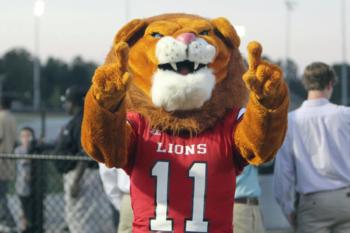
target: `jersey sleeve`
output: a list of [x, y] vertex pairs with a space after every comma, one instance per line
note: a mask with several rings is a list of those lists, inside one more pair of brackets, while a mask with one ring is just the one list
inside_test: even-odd
[[[233, 144], [233, 160], [235, 167], [236, 176], [238, 176], [243, 170], [246, 165], [248, 165], [248, 163], [239, 152], [239, 150]], [[236, 114], [233, 115], [234, 119], [233, 129], [231, 136], [232, 134], [232, 141], [234, 138], [234, 133], [236, 129], [237, 124], [243, 119], [244, 114], [246, 110], [245, 108], [240, 108], [242, 109], [237, 110]]]
[[123, 168], [125, 172], [129, 175], [131, 175], [133, 167], [135, 160], [135, 153], [137, 142], [137, 135], [139, 134], [141, 122], [142, 121], [141, 116], [137, 113], [132, 112], [128, 112], [127, 115], [127, 120], [126, 125], [127, 123], [127, 129], [131, 131], [129, 135], [130, 135], [128, 143], [128, 150], [129, 152], [127, 165]]

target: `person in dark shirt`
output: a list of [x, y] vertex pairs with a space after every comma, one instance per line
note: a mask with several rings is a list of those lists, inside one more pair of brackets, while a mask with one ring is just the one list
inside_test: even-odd
[[[65, 95], [60, 98], [63, 103], [63, 107], [68, 114], [72, 116], [68, 123], [61, 129], [60, 135], [56, 143], [55, 149], [53, 154], [60, 155], [84, 155], [84, 152], [82, 150], [80, 140], [81, 128], [81, 124], [83, 115], [82, 111], [85, 92], [83, 89], [74, 86], [67, 89]], [[64, 174], [69, 172], [77, 167], [79, 167], [82, 173], [84, 163], [74, 161], [62, 160], [55, 162], [55, 166], [59, 173]], [[91, 162], [89, 166], [93, 166], [97, 163]]]
[[[108, 203], [107, 197], [104, 193], [98, 171], [98, 164], [94, 161], [83, 161], [57, 160], [55, 163], [56, 170], [63, 175], [64, 190], [65, 210], [65, 217], [70, 233], [109, 233], [114, 231], [112, 215], [112, 211]], [[65, 95], [61, 97], [65, 110], [72, 117], [66, 125], [62, 129], [54, 150], [54, 155], [85, 156], [86, 154], [82, 149], [80, 140], [84, 98], [86, 91], [80, 87], [72, 86], [66, 90]]]

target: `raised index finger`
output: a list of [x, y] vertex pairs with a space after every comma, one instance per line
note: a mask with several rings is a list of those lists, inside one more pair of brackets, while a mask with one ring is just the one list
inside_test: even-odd
[[260, 43], [256, 41], [253, 41], [249, 43], [247, 47], [248, 53], [248, 62], [249, 70], [255, 71], [258, 65], [260, 64], [262, 51], [262, 47]]
[[128, 61], [129, 48], [128, 44], [124, 42], [121, 42], [116, 45], [115, 46], [114, 51], [116, 58], [115, 62], [119, 65], [121, 70], [123, 74], [124, 73], [127, 71]]

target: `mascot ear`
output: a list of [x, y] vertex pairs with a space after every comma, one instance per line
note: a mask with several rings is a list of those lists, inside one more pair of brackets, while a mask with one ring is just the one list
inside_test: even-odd
[[113, 43], [113, 45], [106, 57], [105, 62], [106, 64], [111, 63], [112, 63], [117, 60], [116, 59], [117, 55], [115, 49], [117, 44], [123, 42], [128, 43], [129, 47], [136, 43], [138, 39], [142, 37], [147, 26], [147, 24], [144, 20], [138, 19], [134, 19], [128, 23], [119, 30], [115, 36]]
[[229, 21], [226, 18], [220, 17], [212, 20], [211, 21], [215, 29], [214, 30], [217, 36], [221, 38], [229, 47], [234, 47], [238, 48], [240, 44], [240, 39], [236, 31]]
[[124, 42], [128, 43], [129, 46], [132, 46], [136, 41], [142, 37], [147, 26], [147, 24], [144, 20], [138, 19], [134, 19], [121, 28], [116, 35], [114, 40], [114, 44], [121, 43], [119, 42]]

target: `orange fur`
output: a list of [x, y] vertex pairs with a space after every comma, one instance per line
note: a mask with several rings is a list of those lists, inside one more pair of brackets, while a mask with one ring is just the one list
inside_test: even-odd
[[254, 165], [258, 165], [272, 159], [280, 146], [283, 142], [287, 127], [287, 118], [289, 101], [288, 96], [288, 90], [286, 84], [283, 80], [280, 68], [265, 61], [261, 60], [262, 46], [257, 42], [251, 42], [248, 46], [248, 58], [249, 70], [242, 76], [247, 86], [251, 91], [250, 97], [246, 112], [242, 121], [237, 127], [234, 136], [234, 140], [237, 148], [241, 155], [250, 163]]
[[[286, 126], [286, 116], [288, 101], [285, 86], [276, 68], [255, 58], [257, 65], [262, 65], [259, 71], [250, 69], [243, 75], [245, 69], [238, 48], [240, 41], [232, 25], [224, 17], [211, 20], [196, 15], [180, 14], [166, 14], [141, 20], [133, 20], [121, 29], [115, 37], [113, 46], [106, 58], [105, 64], [96, 71], [93, 80], [93, 84], [86, 99], [82, 131], [82, 144], [87, 153], [96, 160], [103, 162], [109, 167], [123, 167], [127, 162], [127, 157], [129, 149], [126, 145], [132, 131], [126, 121], [126, 111], [136, 111], [145, 117], [153, 127], [173, 134], [186, 133], [194, 136], [214, 126], [229, 111], [235, 107], [242, 107], [246, 104], [248, 89], [252, 92], [245, 117], [238, 126], [234, 136], [237, 148], [248, 161], [254, 164], [258, 164], [271, 158], [282, 141]], [[208, 66], [214, 70], [216, 85], [211, 98], [207, 101], [201, 109], [185, 111], [167, 112], [153, 105], [150, 94], [153, 73], [156, 71], [158, 63], [155, 53], [155, 47], [158, 40], [150, 35], [154, 32], [158, 32], [164, 35], [175, 37], [184, 32], [191, 32], [206, 40], [215, 47], [217, 52], [214, 61]], [[209, 34], [204, 36], [198, 34], [204, 30], [209, 30]], [[242, 76], [248, 88], [245, 87]]]
[[[85, 151], [96, 160], [99, 162], [105, 163], [107, 167], [114, 167], [116, 166], [121, 167], [125, 165], [127, 161], [127, 155], [126, 157], [128, 135], [130, 135], [131, 131], [125, 123], [126, 121], [125, 107], [121, 107], [117, 112], [113, 113], [102, 107], [98, 104], [92, 92], [91, 88], [86, 97], [84, 111], [82, 131], [82, 144]], [[112, 136], [107, 136], [108, 134]]]
[[287, 129], [288, 100], [287, 91], [285, 91], [285, 95], [282, 99], [282, 103], [277, 109], [269, 109], [265, 107], [258, 101], [254, 95], [251, 96], [244, 118], [237, 128], [234, 135], [234, 140], [237, 148], [240, 153], [250, 164], [257, 165], [261, 164], [272, 159], [282, 143]]

